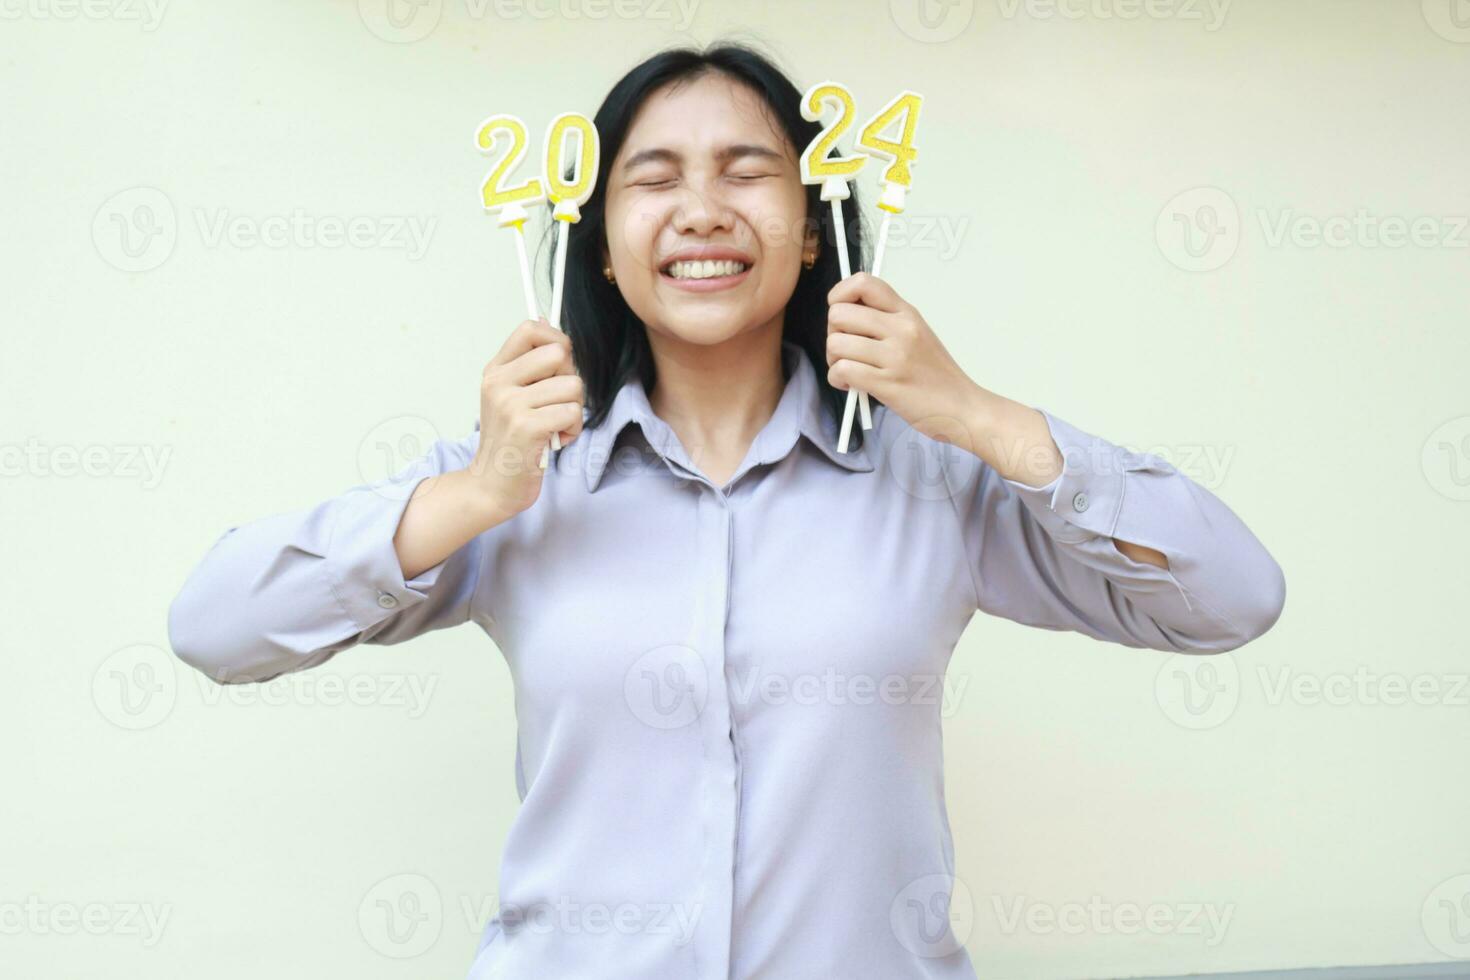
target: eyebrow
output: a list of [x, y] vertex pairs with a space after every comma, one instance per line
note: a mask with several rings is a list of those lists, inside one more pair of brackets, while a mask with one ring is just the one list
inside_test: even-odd
[[[715, 155], [716, 160], [721, 163], [727, 163], [733, 160], [750, 157], [780, 161], [784, 159], [782, 154], [765, 146], [756, 144], [733, 144], [720, 148]], [[682, 155], [671, 149], [658, 147], [643, 150], [633, 154], [624, 162], [622, 170], [627, 171], [641, 164], [656, 161], [674, 163], [682, 162]]]

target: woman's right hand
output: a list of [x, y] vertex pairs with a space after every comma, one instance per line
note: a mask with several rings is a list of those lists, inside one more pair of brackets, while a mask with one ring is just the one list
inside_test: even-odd
[[537, 500], [545, 471], [540, 467], [541, 452], [549, 447], [552, 432], [560, 432], [562, 446], [566, 446], [582, 431], [584, 394], [583, 381], [575, 372], [570, 338], [543, 319], [523, 321], [482, 371], [480, 441], [476, 455], [467, 470], [475, 476], [494, 511], [510, 516], [526, 510]]

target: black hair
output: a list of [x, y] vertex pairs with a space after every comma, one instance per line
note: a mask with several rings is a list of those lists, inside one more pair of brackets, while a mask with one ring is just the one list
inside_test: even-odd
[[[603, 247], [606, 240], [605, 196], [611, 162], [621, 150], [635, 115], [650, 95], [667, 85], [718, 72], [748, 87], [761, 97], [781, 132], [790, 140], [798, 155], [821, 132], [821, 124], [804, 119], [800, 107], [802, 93], [770, 59], [750, 46], [726, 41], [704, 49], [688, 47], [663, 50], [634, 67], [612, 87], [593, 119], [600, 141], [600, 169], [590, 201], [581, 208], [581, 220], [574, 224], [551, 220], [553, 237], [569, 228], [561, 326], [571, 339], [575, 365], [584, 382], [588, 429], [600, 426], [621, 386], [634, 377], [652, 391], [657, 373], [644, 326], [603, 271]], [[817, 226], [821, 243], [814, 267], [802, 268], [785, 312], [782, 338], [802, 348], [815, 369], [821, 400], [836, 421], [841, 419], [846, 393], [827, 382], [826, 350], [828, 294], [841, 278], [830, 202], [820, 200], [820, 185], [806, 185], [808, 226]], [[852, 271], [864, 268], [857, 191], [849, 184], [851, 196], [841, 203]], [[851, 447], [862, 446], [863, 428], [852, 426]]]

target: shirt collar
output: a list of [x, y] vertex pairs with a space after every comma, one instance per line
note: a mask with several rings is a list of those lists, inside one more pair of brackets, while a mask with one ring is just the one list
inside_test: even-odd
[[[846, 454], [836, 450], [837, 424], [824, 409], [814, 367], [803, 349], [791, 341], [782, 340], [782, 353], [789, 376], [773, 416], [757, 435], [750, 457], [752, 466], [771, 463], [786, 457], [803, 434], [831, 463], [856, 473], [875, 469], [869, 454], [872, 430], [864, 437], [862, 448], [850, 448]], [[653, 412], [641, 381], [636, 376], [623, 383], [601, 425], [582, 434], [586, 441], [586, 479], [589, 492], [596, 492], [620, 433], [628, 424], [637, 422], [649, 444], [664, 457], [697, 472], [671, 428]]]

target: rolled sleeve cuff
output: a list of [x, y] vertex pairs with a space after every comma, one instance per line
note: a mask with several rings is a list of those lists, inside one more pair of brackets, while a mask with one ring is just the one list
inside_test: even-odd
[[366, 629], [394, 614], [424, 601], [448, 562], [448, 558], [405, 582], [393, 540], [403, 515], [417, 485], [432, 474], [422, 474], [403, 482], [384, 482], [365, 487], [348, 497], [332, 528], [325, 565], [333, 591], [346, 613], [360, 629]]
[[1157, 465], [1152, 457], [1135, 453], [1101, 438], [1082, 431], [1043, 409], [1035, 407], [1044, 417], [1052, 438], [1063, 459], [1063, 471], [1044, 487], [1032, 487], [1013, 480], [1002, 478], [1019, 496], [1023, 503], [1049, 533], [1063, 542], [1078, 543], [1093, 536], [1114, 536], [1124, 498], [1125, 475], [1128, 471]]

